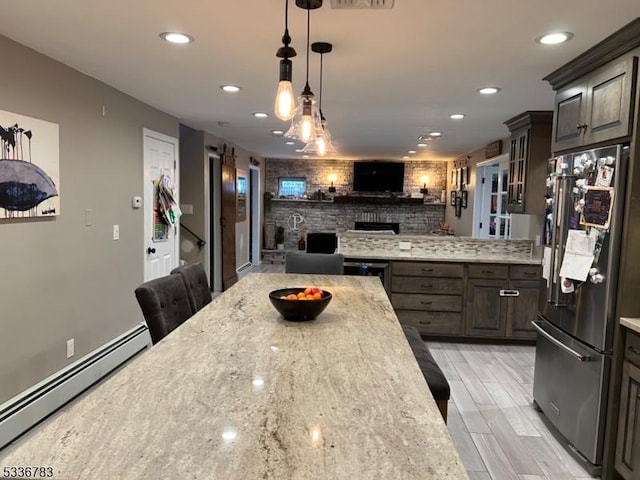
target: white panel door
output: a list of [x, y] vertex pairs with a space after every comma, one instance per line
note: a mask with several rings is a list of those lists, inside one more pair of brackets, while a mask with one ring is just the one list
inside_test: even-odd
[[172, 180], [175, 190], [176, 202], [179, 198], [178, 140], [149, 130], [144, 129], [144, 173], [143, 177], [144, 185], [144, 233], [145, 271], [144, 280], [146, 281], [169, 274], [171, 270], [179, 264], [179, 218], [174, 226], [164, 226], [157, 221], [158, 216], [156, 198], [157, 184], [163, 174]]

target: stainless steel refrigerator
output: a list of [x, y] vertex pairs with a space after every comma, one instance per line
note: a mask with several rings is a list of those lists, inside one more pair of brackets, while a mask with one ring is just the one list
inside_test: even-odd
[[613, 145], [559, 156], [549, 161], [547, 184], [547, 209], [543, 236], [545, 247], [544, 275], [547, 280], [547, 302], [534, 326], [538, 332], [533, 391], [535, 403], [567, 441], [569, 447], [584, 460], [594, 474], [602, 463], [608, 385], [610, 374], [614, 324], [614, 315], [620, 254], [624, 192], [629, 145]]

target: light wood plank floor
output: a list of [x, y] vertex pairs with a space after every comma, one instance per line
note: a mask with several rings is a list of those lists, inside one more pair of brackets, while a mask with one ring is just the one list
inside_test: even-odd
[[[452, 397], [449, 403], [448, 426], [451, 437], [472, 480], [584, 480], [592, 478], [566, 451], [553, 436], [532, 406], [532, 393], [535, 351], [534, 346], [473, 344], [463, 344], [428, 341], [427, 345], [451, 385]], [[251, 270], [255, 272], [284, 273], [284, 264], [263, 264]]]
[[592, 478], [566, 451], [552, 435], [532, 406], [532, 389], [535, 347], [531, 346], [461, 344], [427, 341], [427, 345], [450, 383], [452, 397], [449, 405], [448, 426], [451, 437], [472, 480], [581, 480]]

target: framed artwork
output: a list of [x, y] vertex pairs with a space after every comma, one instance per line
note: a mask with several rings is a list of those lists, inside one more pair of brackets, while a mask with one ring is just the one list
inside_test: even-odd
[[455, 216], [459, 218], [461, 217], [462, 199], [462, 198], [463, 197], [459, 196], [457, 198], [456, 196], [455, 211]]
[[0, 111], [0, 218], [21, 218], [53, 216], [60, 216], [60, 179], [59, 156], [59, 128], [58, 124], [6, 111]]
[[461, 193], [461, 207], [466, 209], [467, 208], [468, 200], [468, 192], [467, 190], [463, 190]]
[[241, 222], [246, 220], [247, 210], [247, 172], [243, 170], [237, 169], [236, 172], [236, 222]]
[[467, 185], [470, 184], [470, 168], [468, 165], [466, 168], [466, 183]]
[[456, 205], [457, 193], [455, 190], [451, 192], [450, 203], [451, 206], [455, 206]]

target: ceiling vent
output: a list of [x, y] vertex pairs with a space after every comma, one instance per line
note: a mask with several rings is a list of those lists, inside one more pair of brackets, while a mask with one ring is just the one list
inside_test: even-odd
[[393, 8], [395, 0], [331, 0], [331, 7], [334, 9], [389, 9]]

